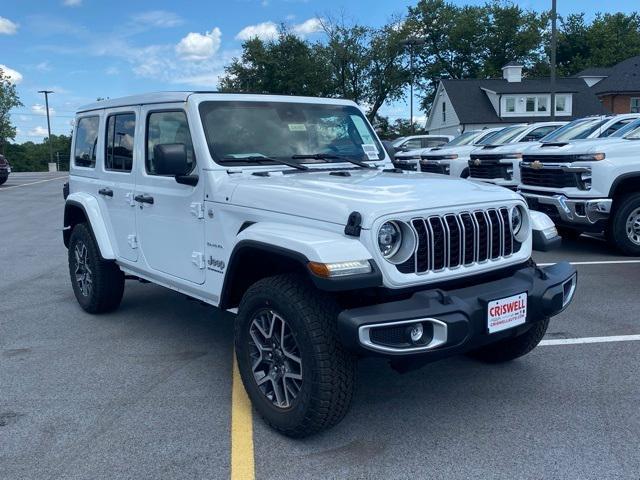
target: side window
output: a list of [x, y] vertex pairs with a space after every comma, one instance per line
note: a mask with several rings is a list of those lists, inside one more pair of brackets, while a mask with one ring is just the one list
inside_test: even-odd
[[546, 127], [541, 127], [532, 131], [528, 134], [521, 140], [522, 142], [535, 141], [539, 140], [558, 128], [557, 126], [544, 126]]
[[162, 111], [160, 112], [152, 112], [148, 115], [147, 126], [147, 142], [145, 166], [147, 173], [151, 175], [157, 175], [154, 163], [154, 151], [159, 145], [176, 144], [184, 144], [186, 149], [188, 162], [191, 166], [191, 171], [195, 168], [196, 162], [192, 141], [186, 116], [185, 111]]
[[82, 167], [94, 168], [96, 161], [96, 153], [99, 124], [99, 116], [92, 117], [83, 117], [79, 119], [74, 133], [75, 137], [74, 162], [75, 166]]
[[620, 121], [613, 124], [604, 131], [601, 135], [601, 137], [607, 137], [613, 134], [621, 128], [632, 121], [636, 120], [634, 119], [626, 119]]
[[421, 140], [419, 139], [411, 139], [404, 143], [402, 147], [406, 150], [412, 150], [421, 148]]
[[131, 172], [133, 161], [134, 138], [135, 130], [135, 115], [131, 113], [117, 114], [109, 116], [107, 120], [106, 135], [105, 170], [124, 172]]

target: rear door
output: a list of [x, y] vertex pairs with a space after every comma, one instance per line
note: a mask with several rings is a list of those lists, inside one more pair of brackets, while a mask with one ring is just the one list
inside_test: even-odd
[[192, 186], [178, 183], [174, 177], [157, 174], [154, 164], [154, 152], [158, 145], [177, 144], [184, 144], [192, 167], [192, 174], [198, 174], [202, 177], [195, 155], [191, 138], [190, 126], [182, 104], [150, 105], [142, 107], [141, 114], [145, 124], [143, 152], [144, 160], [139, 166], [135, 192], [137, 232], [142, 253], [149, 269], [197, 284], [205, 283], [204, 237], [204, 179], [200, 178], [196, 186]]
[[135, 165], [141, 161], [140, 151], [134, 147], [136, 138], [139, 134], [139, 107], [127, 107], [118, 109], [109, 110], [105, 112], [104, 151], [100, 153], [104, 160], [101, 164], [100, 181], [98, 187], [98, 197], [110, 225], [110, 231], [118, 253], [118, 257], [135, 262], [138, 258], [138, 245], [136, 239], [135, 210], [134, 194], [136, 179]]

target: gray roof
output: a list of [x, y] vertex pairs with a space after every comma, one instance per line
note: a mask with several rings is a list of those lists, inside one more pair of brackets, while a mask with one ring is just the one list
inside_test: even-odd
[[608, 69], [609, 73], [607, 77], [593, 86], [592, 89], [596, 94], [600, 95], [608, 93], [635, 93], [640, 92], [640, 55], [625, 60]]
[[[538, 116], [534, 117], [516, 117], [500, 118], [495, 111], [487, 95], [483, 89], [491, 90], [499, 94], [507, 93], [532, 94], [550, 92], [550, 80], [544, 79], [524, 79], [520, 82], [508, 82], [502, 79], [468, 79], [456, 80], [446, 79], [441, 81], [458, 117], [462, 124], [489, 123], [499, 124], [503, 123], [538, 122], [545, 119]], [[590, 115], [604, 114], [606, 111], [597, 98], [582, 79], [576, 78], [559, 78], [557, 84], [557, 93], [573, 93], [573, 107], [571, 116], [562, 116], [560, 120], [569, 120]]]
[[519, 62], [515, 61], [511, 61], [502, 67], [503, 69], [506, 67], [523, 67], [523, 64]]
[[611, 67], [590, 67], [583, 70], [576, 74], [577, 77], [605, 77], [609, 75], [611, 71]]

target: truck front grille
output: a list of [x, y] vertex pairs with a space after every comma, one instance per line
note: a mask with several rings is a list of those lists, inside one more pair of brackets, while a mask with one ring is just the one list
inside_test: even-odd
[[417, 244], [413, 255], [405, 262], [396, 266], [399, 272], [406, 274], [413, 273], [422, 274], [472, 265], [511, 256], [520, 246], [512, 235], [508, 209], [504, 207], [493, 209], [479, 210], [413, 219], [409, 222], [417, 237]]
[[446, 174], [447, 173], [444, 165], [439, 164], [434, 162], [421, 162], [420, 164], [421, 170], [422, 172], [442, 174]]
[[521, 180], [523, 185], [553, 188], [578, 188], [578, 178], [577, 173], [567, 172], [560, 168], [553, 168], [547, 167], [536, 169], [522, 165], [521, 168]]

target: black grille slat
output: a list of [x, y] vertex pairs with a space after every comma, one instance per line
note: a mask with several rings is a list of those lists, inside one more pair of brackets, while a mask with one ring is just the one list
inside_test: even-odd
[[428, 162], [430, 163], [421, 163], [420, 165], [422, 173], [423, 172], [429, 173], [446, 174], [445, 166], [435, 163]]
[[524, 185], [536, 186], [554, 188], [578, 187], [578, 178], [576, 173], [566, 172], [559, 168], [550, 168], [546, 167], [541, 169], [536, 169], [526, 166], [521, 166], [521, 180]]
[[471, 164], [469, 168], [470, 177], [477, 178], [481, 178], [490, 179], [499, 178], [508, 179], [508, 175], [506, 167], [507, 166], [496, 164], [477, 165]]
[[408, 274], [412, 273], [421, 274], [462, 267], [510, 256], [521, 246], [515, 241], [511, 232], [509, 211], [507, 207], [480, 210], [431, 216], [424, 218], [415, 218], [409, 222], [417, 238], [415, 250], [409, 259], [396, 267], [400, 273]]

